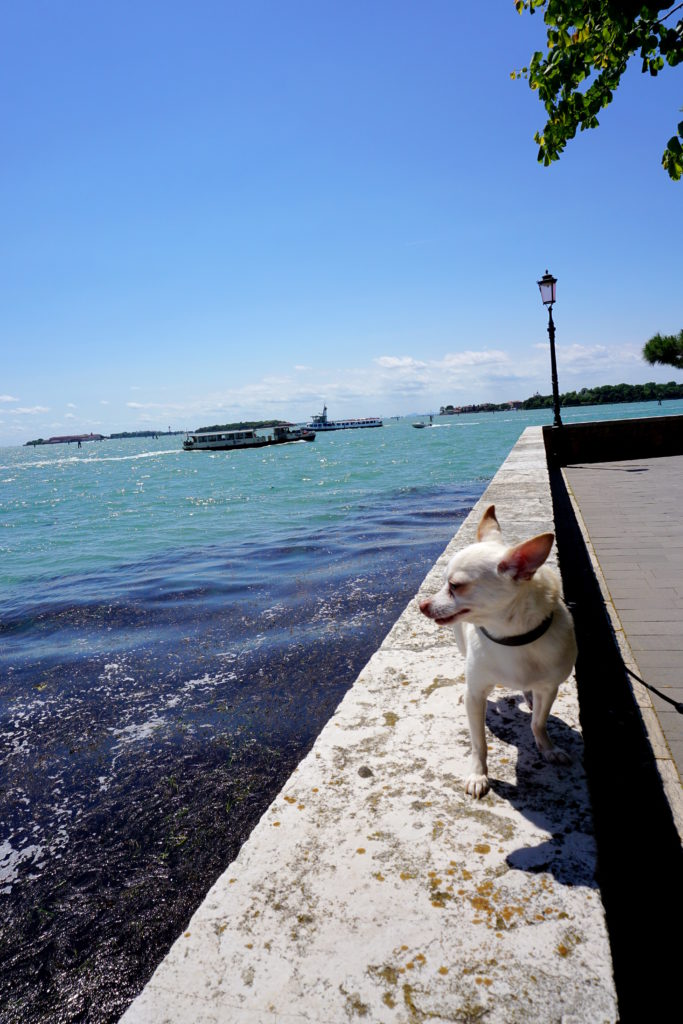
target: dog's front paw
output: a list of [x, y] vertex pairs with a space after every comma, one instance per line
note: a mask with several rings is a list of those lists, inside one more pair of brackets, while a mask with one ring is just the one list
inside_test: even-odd
[[489, 784], [488, 777], [484, 774], [471, 774], [466, 781], [465, 792], [476, 799], [483, 797], [489, 790]]
[[551, 748], [541, 751], [543, 758], [550, 763], [560, 765], [568, 765], [572, 763], [572, 759], [571, 756], [561, 749], [556, 747], [551, 747]]

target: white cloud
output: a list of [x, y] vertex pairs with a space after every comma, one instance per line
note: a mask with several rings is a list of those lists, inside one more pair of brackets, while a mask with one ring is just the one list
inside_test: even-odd
[[331, 416], [385, 414], [414, 411], [454, 400], [465, 401], [503, 400], [526, 397], [536, 391], [539, 365], [545, 370], [545, 359], [530, 347], [526, 367], [499, 349], [466, 350], [461, 352], [448, 352], [438, 358], [429, 360], [408, 354], [397, 355], [385, 354], [360, 367], [336, 367], [323, 370], [300, 366], [289, 376], [270, 376], [242, 384], [232, 389], [195, 398], [182, 405], [126, 403], [139, 414], [146, 410], [163, 409], [192, 421], [233, 420], [274, 416], [296, 420], [306, 420], [326, 403]]
[[385, 355], [374, 360], [380, 371], [379, 379], [375, 381], [388, 399], [395, 394], [410, 400], [422, 394], [431, 401], [446, 400], [454, 393], [462, 394], [474, 390], [478, 397], [495, 384], [498, 388], [505, 381], [515, 381], [524, 374], [504, 351], [495, 349], [447, 352], [439, 358], [428, 360], [418, 359], [409, 355], [397, 356]]
[[398, 357], [394, 356], [382, 356], [375, 359], [374, 362], [383, 368], [392, 369], [422, 369], [428, 365], [421, 361], [409, 356]]
[[186, 411], [187, 406], [182, 404], [162, 403], [140, 403], [131, 401], [126, 403], [127, 407], [140, 410], [147, 409], [156, 409], [174, 412], [181, 412]]
[[[433, 410], [450, 402], [457, 405], [489, 401], [498, 402], [526, 398], [535, 392], [550, 393], [550, 364], [548, 343], [530, 343], [508, 351], [492, 345], [458, 350], [456, 345], [429, 355], [416, 343], [414, 356], [402, 346], [398, 354], [387, 351], [356, 366], [340, 365], [325, 368], [296, 364], [290, 372], [234, 381], [234, 386], [226, 390], [169, 392], [168, 402], [154, 384], [153, 401], [113, 402], [94, 399], [91, 408], [81, 401], [60, 404], [67, 409], [63, 425], [78, 419], [84, 429], [110, 431], [140, 428], [194, 428], [202, 424], [250, 419], [281, 418], [298, 422], [307, 421], [327, 404], [330, 417], [401, 414]], [[676, 371], [644, 365], [638, 344], [609, 345], [574, 342], [557, 346], [560, 391], [566, 391], [604, 384], [672, 379]], [[67, 431], [49, 426], [47, 405], [17, 406], [19, 400], [9, 395], [0, 396], [6, 422], [2, 435], [17, 441], [26, 433], [26, 417], [33, 417], [31, 430], [45, 434]], [[99, 405], [110, 407], [101, 411], [102, 424], [90, 418]]]
[[504, 364], [509, 365], [510, 359], [506, 353], [500, 350], [486, 350], [478, 351], [466, 350], [458, 353], [447, 353], [440, 362], [434, 364], [449, 369], [459, 369], [467, 367], [499, 365]]
[[573, 344], [568, 346], [563, 346], [557, 350], [558, 364], [573, 369], [598, 367], [602, 368], [605, 364], [614, 365], [622, 365], [642, 364], [642, 354], [635, 346], [625, 346], [617, 348], [600, 345], [587, 346], [580, 344]]

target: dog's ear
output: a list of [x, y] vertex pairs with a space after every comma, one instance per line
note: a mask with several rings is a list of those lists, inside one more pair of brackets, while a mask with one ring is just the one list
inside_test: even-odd
[[478, 526], [477, 533], [477, 540], [481, 542], [489, 537], [496, 536], [500, 537], [501, 533], [500, 528], [495, 513], [495, 506], [491, 504], [484, 513]]
[[552, 547], [554, 536], [551, 532], [533, 538], [508, 550], [498, 565], [498, 573], [510, 575], [516, 581], [529, 580], [546, 560]]

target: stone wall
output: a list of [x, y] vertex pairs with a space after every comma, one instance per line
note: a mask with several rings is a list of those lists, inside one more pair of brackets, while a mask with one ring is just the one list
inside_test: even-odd
[[[564, 683], [549, 722], [550, 733], [574, 758], [568, 769], [546, 764], [537, 756], [522, 695], [497, 689], [488, 707], [491, 792], [479, 803], [464, 795], [470, 745], [464, 703], [464, 665], [450, 633], [424, 618], [413, 599], [349, 691], [311, 750], [261, 819], [235, 861], [226, 869], [137, 1000], [123, 1017], [124, 1024], [250, 1024], [289, 1021], [332, 1024], [338, 1022], [485, 1021], [489, 1024], [612, 1022], [618, 1019], [603, 906], [595, 880], [595, 849], [574, 680]], [[527, 429], [481, 499], [423, 583], [419, 597], [439, 588], [450, 553], [473, 540], [482, 509], [495, 502], [503, 532], [512, 542], [554, 528], [542, 429]]]

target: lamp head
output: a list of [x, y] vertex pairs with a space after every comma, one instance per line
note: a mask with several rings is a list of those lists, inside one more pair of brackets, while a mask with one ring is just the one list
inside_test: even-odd
[[552, 306], [556, 299], [556, 288], [557, 280], [546, 270], [544, 276], [537, 282], [539, 287], [543, 304], [547, 306]]

